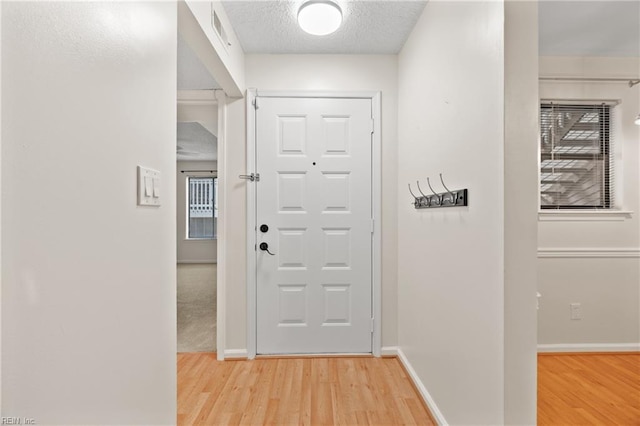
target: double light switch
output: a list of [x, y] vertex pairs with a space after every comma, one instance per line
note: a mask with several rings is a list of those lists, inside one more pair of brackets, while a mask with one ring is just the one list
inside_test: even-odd
[[137, 167], [138, 187], [138, 205], [143, 206], [160, 206], [160, 172], [156, 170], [151, 169], [140, 166]]

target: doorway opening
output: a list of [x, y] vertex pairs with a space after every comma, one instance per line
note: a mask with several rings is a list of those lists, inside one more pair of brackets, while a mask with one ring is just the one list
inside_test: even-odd
[[218, 219], [218, 107], [215, 91], [219, 86], [189, 46], [178, 33], [178, 71], [176, 167], [177, 287], [177, 352], [217, 352], [217, 287]]

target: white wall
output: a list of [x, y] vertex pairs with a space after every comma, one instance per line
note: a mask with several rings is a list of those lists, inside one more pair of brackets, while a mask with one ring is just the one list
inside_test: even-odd
[[217, 162], [189, 161], [177, 161], [176, 182], [177, 230], [177, 263], [217, 263], [217, 239], [209, 240], [187, 239], [187, 178], [191, 176], [200, 177], [215, 177], [217, 174], [201, 173], [183, 173], [180, 171], [199, 170], [217, 170]]
[[[382, 90], [382, 132], [383, 216], [382, 220], [383, 260], [382, 293], [382, 346], [391, 346], [397, 344], [396, 281], [396, 194], [397, 154], [397, 57], [393, 55], [247, 55], [245, 61], [247, 86], [265, 90], [314, 90], [337, 91]], [[246, 248], [246, 228], [244, 211], [246, 207], [246, 183], [239, 180], [228, 185], [229, 191], [228, 195], [229, 211], [234, 211], [234, 217], [228, 218], [227, 245], [230, 271], [246, 271], [244, 255]], [[246, 348], [246, 282], [244, 274], [228, 277], [227, 292], [227, 348]], [[245, 172], [245, 110], [244, 101], [237, 101], [229, 104], [228, 164], [228, 175], [234, 177]]]
[[[535, 424], [535, 390], [530, 389], [536, 378], [514, 376], [514, 366], [523, 365], [525, 375], [535, 368], [534, 280], [527, 278], [518, 283], [512, 271], [520, 265], [527, 270], [535, 270], [535, 154], [528, 161], [514, 146], [532, 140], [531, 131], [523, 130], [519, 140], [512, 128], [508, 128], [505, 140], [505, 71], [512, 73], [538, 53], [531, 50], [505, 64], [504, 5], [500, 2], [429, 2], [399, 57], [399, 69], [398, 286], [399, 345], [448, 424], [503, 424], [508, 420]], [[406, 186], [418, 179], [425, 185], [427, 176], [440, 188], [438, 175], [441, 171], [449, 188], [469, 188], [469, 207], [463, 208], [414, 210]], [[517, 79], [508, 80], [507, 107], [512, 108], [517, 91], [512, 84], [516, 81], [524, 82], [522, 104], [526, 109], [535, 104], [535, 80], [528, 72]], [[531, 191], [522, 195], [522, 200], [532, 211], [504, 204], [517, 201], [513, 186], [505, 184], [506, 178], [525, 183]], [[517, 38], [506, 53], [514, 56], [514, 48], [530, 48], [535, 42], [523, 32], [514, 31]], [[533, 325], [523, 322], [505, 331], [505, 321], [521, 307]], [[524, 331], [526, 347], [519, 351], [512, 347], [519, 342], [510, 340], [518, 330]], [[520, 248], [515, 245], [516, 232], [514, 227], [519, 221], [524, 225]], [[511, 399], [504, 394], [518, 383], [528, 386]], [[515, 111], [511, 116], [532, 128], [532, 120]], [[523, 170], [503, 164], [510, 159], [523, 162]], [[514, 247], [515, 252], [505, 262], [505, 251]], [[516, 18], [530, 27], [520, 11]]]
[[[2, 101], [1, 103], [2, 95], [2, 52], [2, 2], [0, 2], [0, 190], [2, 186], [2, 160], [1, 162], [2, 156], [1, 154], [2, 150]], [[2, 339], [1, 333], [2, 327], [2, 302], [1, 304], [2, 296], [2, 263], [1, 248], [0, 251], [0, 412], [2, 405]], [[2, 204], [1, 189], [0, 192], [0, 243], [2, 240], [1, 224], [2, 222]]]
[[[633, 213], [615, 218], [619, 220], [597, 220], [601, 216], [590, 214], [574, 215], [571, 220], [552, 214], [541, 215], [539, 225], [540, 271], [539, 290], [543, 295], [540, 306], [538, 343], [544, 345], [600, 345], [602, 350], [611, 344], [640, 344], [640, 188], [640, 127], [632, 124], [640, 109], [640, 86], [628, 87], [627, 83], [585, 82], [553, 82], [543, 81], [540, 85], [540, 97], [544, 99], [594, 99], [619, 100], [620, 104], [614, 108], [614, 127], [616, 158], [615, 184], [619, 191], [616, 195], [616, 208]], [[637, 78], [640, 74], [640, 58], [554, 57], [540, 57], [540, 76], [546, 77]], [[569, 303], [581, 303], [583, 320], [570, 320]]]
[[218, 132], [218, 115], [217, 106], [215, 103], [201, 102], [194, 100], [189, 100], [188, 97], [190, 93], [200, 93], [207, 94], [211, 91], [184, 91], [180, 93], [185, 97], [182, 99], [178, 99], [177, 116], [177, 122], [197, 122], [214, 135], [217, 136]]
[[[174, 424], [176, 416], [176, 275], [175, 234], [176, 46], [176, 5], [171, 3], [14, 3], [2, 4], [2, 340], [2, 416], [29, 416], [41, 424]], [[162, 207], [153, 208], [136, 207], [136, 167], [139, 163], [162, 172]]]
[[[219, 217], [218, 229], [223, 231], [225, 235], [219, 235], [220, 251], [218, 258], [219, 262], [224, 264], [218, 266], [218, 283], [225, 279], [225, 303], [223, 308], [226, 316], [225, 329], [221, 332], [225, 335], [224, 350], [235, 349], [246, 350], [247, 346], [246, 273], [246, 181], [236, 178], [241, 174], [247, 174], [246, 165], [246, 148], [245, 99], [227, 99], [226, 108], [226, 139], [223, 146], [224, 158], [220, 157], [218, 163], [218, 167], [220, 179], [219, 188], [225, 175], [228, 179], [219, 195], [224, 195], [224, 200], [219, 200], [219, 210], [230, 213], [225, 217]], [[220, 257], [224, 244], [224, 259]], [[226, 204], [223, 211], [220, 201]], [[220, 312], [221, 304], [218, 305], [218, 312]], [[225, 276], [221, 277], [222, 270]]]
[[512, 425], [536, 424], [537, 411], [537, 313], [536, 309], [537, 269], [536, 255], [537, 251], [538, 165], [538, 136], [539, 132], [538, 73], [538, 1], [507, 1], [505, 5], [505, 114], [504, 118], [505, 132], [504, 178], [505, 244], [504, 248], [505, 278], [504, 304], [505, 350], [504, 358], [505, 378], [504, 388], [505, 406], [504, 424]]

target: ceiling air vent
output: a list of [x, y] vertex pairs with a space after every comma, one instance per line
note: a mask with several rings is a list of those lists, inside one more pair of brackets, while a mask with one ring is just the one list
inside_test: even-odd
[[228, 40], [228, 36], [214, 7], [212, 2], [212, 26], [214, 30], [220, 39], [226, 50], [231, 45]]

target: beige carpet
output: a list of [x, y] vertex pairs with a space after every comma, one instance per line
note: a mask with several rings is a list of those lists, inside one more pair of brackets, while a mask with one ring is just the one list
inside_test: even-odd
[[177, 264], [177, 352], [212, 352], [216, 350], [216, 282], [217, 264]]

